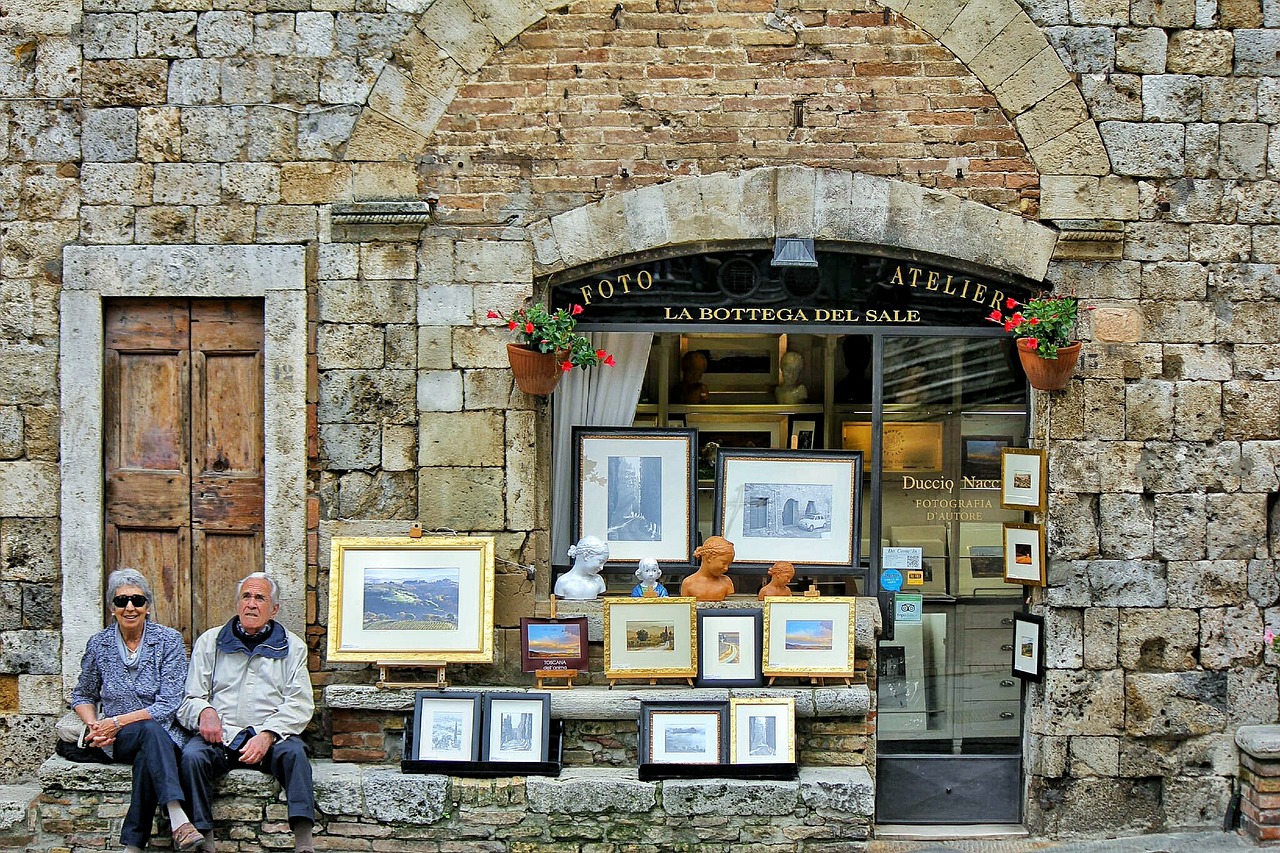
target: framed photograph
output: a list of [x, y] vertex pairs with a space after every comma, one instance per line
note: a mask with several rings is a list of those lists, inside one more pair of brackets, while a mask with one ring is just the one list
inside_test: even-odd
[[522, 672], [532, 673], [538, 670], [586, 670], [588, 666], [588, 630], [586, 617], [556, 618], [522, 617], [520, 621]]
[[661, 702], [641, 701], [639, 743], [640, 763], [648, 764], [724, 764], [727, 749], [728, 702]]
[[735, 698], [730, 698], [730, 764], [796, 763], [795, 728], [795, 698]]
[[699, 610], [697, 614], [698, 669], [695, 687], [742, 687], [759, 686], [762, 682], [762, 669], [763, 615], [759, 608], [745, 609], [722, 609]]
[[334, 537], [331, 546], [328, 639], [328, 659], [335, 661], [386, 661], [434, 663], [487, 663], [493, 660], [494, 538], [482, 536], [426, 536], [416, 539], [401, 537]]
[[713, 534], [724, 536], [735, 544], [735, 562], [765, 564], [786, 560], [799, 567], [852, 567], [858, 564], [859, 527], [861, 519], [862, 453], [838, 451], [752, 451], [720, 449], [717, 459], [714, 500]]
[[1004, 582], [1008, 583], [1035, 586], [1047, 586], [1044, 530], [1041, 525], [1004, 523], [1003, 527], [1004, 541]]
[[573, 427], [575, 500], [573, 541], [591, 533], [609, 544], [610, 563], [633, 563], [643, 557], [653, 557], [661, 563], [690, 564], [696, 540], [696, 431], [688, 428]]
[[695, 654], [697, 629], [695, 599], [691, 597], [670, 597], [666, 598], [603, 598], [604, 649], [606, 678], [693, 678], [697, 673]]
[[1044, 631], [1044, 622], [1041, 617], [1016, 611], [1014, 615], [1012, 669], [1012, 674], [1025, 680], [1038, 681], [1042, 680], [1044, 672], [1043, 637]]
[[550, 710], [550, 695], [546, 693], [521, 693], [517, 694], [485, 693], [483, 702], [485, 729], [481, 760], [496, 762], [544, 762], [548, 760], [551, 715]]
[[789, 449], [796, 450], [812, 450], [820, 447], [822, 442], [817, 420], [792, 418]]
[[[943, 465], [943, 426], [941, 422], [884, 422], [882, 469], [884, 473], [915, 472], [941, 472]], [[865, 421], [845, 421], [842, 426], [842, 447], [846, 450], [861, 451], [866, 459], [871, 459], [872, 435], [872, 423]]]
[[1020, 592], [1004, 583], [1004, 561], [1003, 524], [993, 522], [962, 522], [959, 526], [959, 591], [961, 595], [1015, 595]]
[[478, 761], [480, 754], [481, 695], [476, 693], [419, 690], [415, 696], [413, 727], [413, 741], [409, 759], [431, 761]]
[[798, 597], [767, 597], [764, 603], [764, 658], [762, 669], [764, 676], [787, 674], [845, 676], [855, 670], [855, 597], [802, 598]]
[[1044, 450], [1006, 447], [1001, 451], [1001, 507], [1007, 509], [1041, 512], [1047, 510], [1047, 460]]
[[[1014, 439], [1009, 436], [982, 436], [975, 435], [962, 437], [962, 447], [961, 470], [962, 476], [968, 480], [990, 481], [992, 488], [1000, 478], [1002, 467], [1002, 451], [1014, 445]], [[965, 488], [982, 487], [965, 485]]]
[[686, 425], [698, 428], [698, 480], [710, 480], [714, 478], [717, 455], [721, 448], [774, 449], [783, 448], [787, 433], [787, 417], [783, 415], [749, 415], [691, 414], [686, 416]]
[[768, 393], [778, 381], [780, 357], [786, 346], [786, 336], [726, 335], [688, 335], [681, 338], [681, 358], [689, 352], [700, 351], [707, 359], [707, 367], [701, 379], [711, 393], [752, 391]]

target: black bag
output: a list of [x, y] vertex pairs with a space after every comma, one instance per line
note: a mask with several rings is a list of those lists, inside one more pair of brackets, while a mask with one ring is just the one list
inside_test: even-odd
[[109, 764], [113, 761], [103, 750], [97, 747], [84, 747], [71, 742], [64, 741], [59, 739], [56, 744], [55, 750], [57, 754], [70, 761], [78, 763], [96, 763]]

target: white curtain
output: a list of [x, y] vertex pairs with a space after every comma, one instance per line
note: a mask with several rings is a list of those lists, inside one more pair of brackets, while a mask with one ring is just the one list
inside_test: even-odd
[[595, 349], [605, 349], [615, 357], [615, 367], [598, 366], [584, 370], [576, 369], [563, 378], [553, 396], [552, 493], [552, 564], [568, 563], [566, 552], [571, 542], [575, 494], [572, 458], [572, 426], [630, 426], [633, 422], [642, 384], [647, 368], [653, 335], [649, 333], [610, 332], [590, 334]]

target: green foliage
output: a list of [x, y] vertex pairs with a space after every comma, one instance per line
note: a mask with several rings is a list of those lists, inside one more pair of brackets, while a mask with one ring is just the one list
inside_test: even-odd
[[612, 367], [615, 363], [613, 356], [602, 349], [595, 349], [587, 336], [575, 332], [576, 318], [583, 310], [580, 304], [550, 312], [543, 302], [519, 308], [508, 317], [495, 310], [489, 310], [488, 319], [502, 319], [507, 321], [508, 329], [516, 333], [520, 343], [528, 348], [545, 353], [558, 353], [561, 360], [561, 368], [567, 372], [576, 367], [586, 368], [603, 364]]
[[1080, 302], [1074, 297], [1042, 294], [1023, 304], [1011, 298], [1006, 300], [1005, 307], [1009, 313], [1005, 314], [998, 309], [992, 311], [988, 319], [1003, 325], [1006, 331], [1011, 332], [1018, 338], [1026, 340], [1042, 358], [1057, 359], [1058, 348], [1072, 344]]

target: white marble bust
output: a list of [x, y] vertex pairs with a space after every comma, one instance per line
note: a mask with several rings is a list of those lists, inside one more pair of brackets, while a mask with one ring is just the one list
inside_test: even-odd
[[556, 581], [554, 592], [556, 596], [568, 600], [593, 600], [605, 591], [606, 585], [604, 580], [599, 574], [609, 556], [609, 549], [607, 544], [595, 536], [588, 535], [581, 538], [577, 544], [570, 547], [567, 553], [574, 561], [571, 569]]

